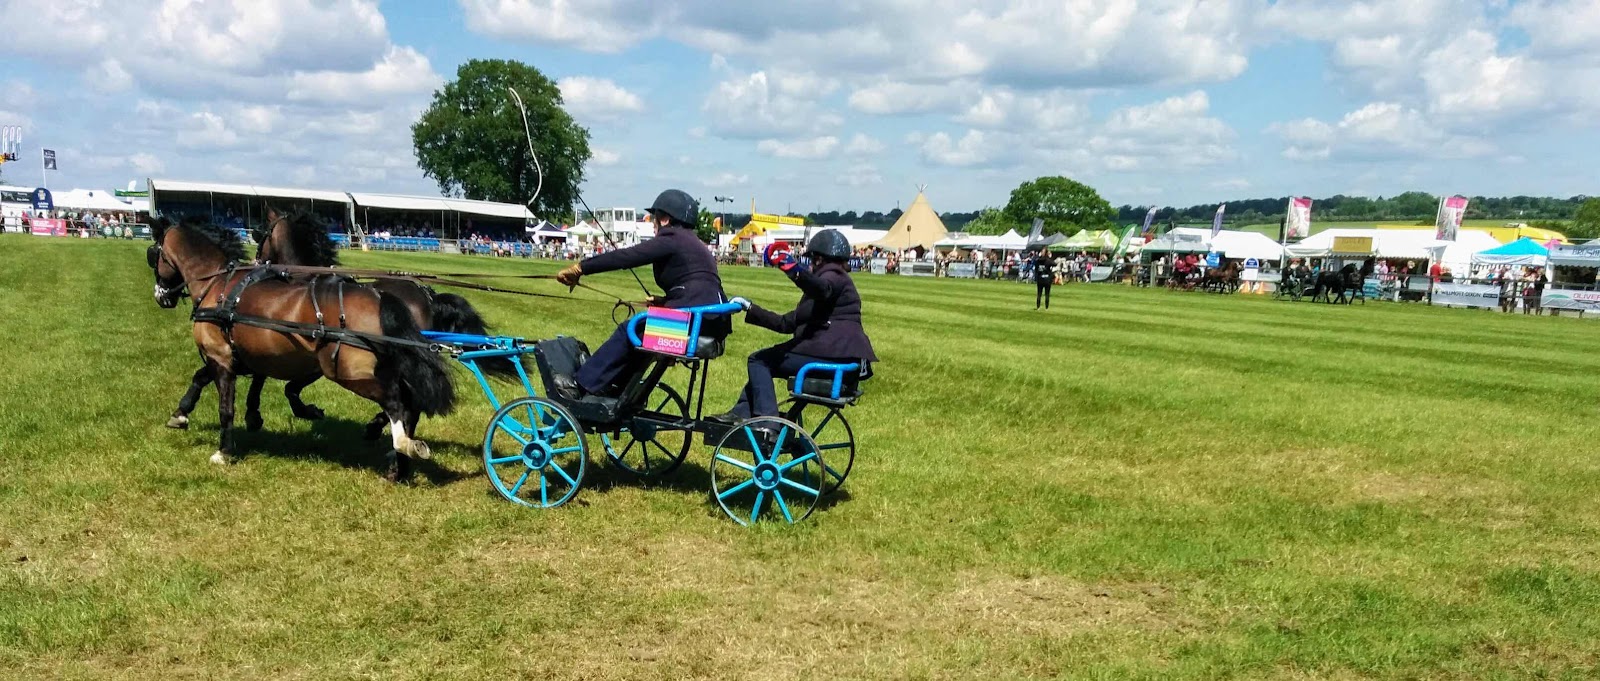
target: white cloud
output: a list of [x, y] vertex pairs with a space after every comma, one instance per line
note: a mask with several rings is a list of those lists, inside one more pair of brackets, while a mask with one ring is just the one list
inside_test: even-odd
[[292, 101], [344, 102], [360, 102], [398, 95], [416, 95], [428, 93], [441, 84], [442, 80], [432, 68], [428, 59], [412, 48], [391, 46], [382, 59], [365, 71], [353, 72], [320, 71], [294, 73], [289, 79], [287, 98]]
[[724, 188], [748, 184], [749, 180], [748, 174], [736, 174], [729, 172], [724, 172], [717, 175], [701, 179], [701, 184], [712, 189]]
[[1195, 91], [1185, 95], [1166, 99], [1152, 104], [1127, 107], [1113, 112], [1099, 131], [1088, 140], [1088, 149], [1103, 157], [1106, 169], [1122, 172], [1152, 167], [1198, 167], [1216, 164], [1236, 157], [1231, 143], [1236, 134], [1224, 122], [1209, 115], [1209, 98], [1204, 91]]
[[1231, 178], [1223, 180], [1212, 182], [1210, 186], [1214, 189], [1238, 191], [1248, 189], [1253, 185], [1249, 180], [1242, 178]]
[[914, 114], [953, 109], [961, 104], [961, 92], [946, 85], [934, 84], [918, 84], [890, 81], [881, 81], [855, 89], [848, 98], [849, 107], [859, 112], [880, 115]]
[[702, 109], [709, 119], [711, 131], [723, 137], [751, 139], [766, 138], [818, 132], [836, 127], [842, 123], [842, 119], [834, 114], [822, 111], [811, 96], [797, 85], [808, 77], [801, 75], [771, 74], [765, 71], [738, 73], [728, 69], [719, 56], [713, 60], [713, 68], [723, 70], [728, 77], [717, 85], [705, 101]]
[[957, 141], [944, 132], [938, 132], [931, 135], [912, 134], [907, 141], [919, 147], [923, 158], [927, 162], [939, 165], [962, 167], [982, 165], [994, 159], [994, 150], [987, 142], [986, 134], [979, 130], [969, 130]]
[[779, 158], [794, 159], [818, 159], [828, 157], [839, 144], [839, 139], [831, 135], [797, 140], [790, 142], [784, 142], [774, 139], [768, 139], [760, 141], [757, 146], [758, 151], [766, 155]]
[[[987, 82], [1026, 86], [1045, 84], [1082, 87], [1218, 81], [1234, 77], [1245, 69], [1251, 15], [1264, 6], [1263, 0], [1079, 0], [1020, 0], [1004, 4], [976, 4], [962, 0], [930, 0], [910, 6], [896, 0], [816, 0], [806, 3], [754, 3], [712, 0], [460, 0], [471, 30], [497, 37], [558, 44], [595, 52], [619, 52], [658, 38], [678, 41], [691, 47], [759, 58], [790, 70], [802, 63], [819, 72], [856, 77], [881, 76], [892, 81], [946, 82], [953, 79], [977, 77]], [[869, 108], [883, 103], [861, 102]]]
[[1392, 102], [1381, 102], [1368, 105], [1347, 114], [1333, 125], [1316, 119], [1305, 119], [1271, 125], [1267, 131], [1278, 136], [1287, 144], [1284, 153], [1285, 158], [1308, 161], [1338, 159], [1367, 161], [1418, 158], [1469, 158], [1485, 156], [1494, 152], [1494, 147], [1481, 139], [1450, 133], [1427, 119], [1423, 113]]
[[569, 77], [559, 80], [557, 84], [561, 92], [566, 110], [580, 118], [591, 117], [601, 119], [612, 119], [621, 114], [643, 111], [643, 101], [639, 96], [621, 87], [609, 79], [586, 77]]
[[856, 133], [845, 146], [844, 153], [853, 156], [869, 156], [881, 153], [887, 147], [880, 141], [863, 133]]
[[883, 184], [883, 179], [877, 168], [870, 164], [858, 164], [850, 167], [843, 173], [836, 177], [836, 183], [843, 185], [857, 188]]

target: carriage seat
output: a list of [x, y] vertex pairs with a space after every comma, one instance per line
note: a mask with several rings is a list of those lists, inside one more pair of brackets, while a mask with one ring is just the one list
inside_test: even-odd
[[705, 360], [718, 358], [725, 352], [725, 341], [721, 336], [702, 332], [704, 319], [709, 316], [729, 315], [742, 309], [737, 303], [721, 304], [678, 309], [654, 307], [635, 315], [626, 322], [626, 328], [630, 341], [635, 348], [647, 352], [690, 360]]
[[847, 404], [852, 403], [861, 396], [860, 381], [871, 375], [871, 370], [858, 363], [837, 364], [813, 362], [803, 366], [789, 382], [790, 393], [797, 399], [832, 404]]

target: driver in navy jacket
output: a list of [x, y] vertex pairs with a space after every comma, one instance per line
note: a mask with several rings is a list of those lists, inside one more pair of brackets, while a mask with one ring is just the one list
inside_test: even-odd
[[[562, 270], [557, 276], [558, 282], [569, 286], [577, 284], [581, 276], [651, 265], [656, 285], [664, 292], [651, 303], [671, 308], [686, 308], [726, 303], [715, 257], [694, 231], [699, 213], [699, 203], [684, 191], [671, 189], [661, 193], [648, 211], [657, 228], [656, 237], [636, 245], [593, 256]], [[605, 394], [614, 387], [613, 383], [628, 365], [634, 349], [623, 323], [613, 333], [571, 377], [558, 376], [553, 379], [559, 396], [576, 400], [587, 394]], [[731, 317], [723, 315], [707, 315], [702, 322], [701, 336], [722, 339], [731, 331]]]
[[829, 229], [814, 235], [803, 254], [811, 258], [815, 268], [810, 271], [801, 268], [789, 252], [769, 249], [768, 260], [782, 269], [804, 294], [794, 311], [781, 315], [750, 303], [745, 315], [747, 323], [794, 336], [792, 340], [752, 353], [747, 364], [748, 380], [736, 405], [729, 412], [708, 418], [730, 424], [755, 416], [777, 416], [778, 408], [773, 379], [793, 377], [807, 363], [860, 363], [866, 375], [866, 364], [878, 360], [861, 323], [862, 302], [846, 267], [852, 250], [847, 240], [839, 231]]

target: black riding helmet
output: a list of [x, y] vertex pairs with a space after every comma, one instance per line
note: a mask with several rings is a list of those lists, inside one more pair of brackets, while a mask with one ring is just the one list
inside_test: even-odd
[[807, 245], [805, 253], [809, 255], [839, 260], [848, 259], [851, 253], [851, 247], [846, 237], [838, 231], [833, 229], [826, 229], [814, 235]]
[[695, 199], [685, 192], [677, 189], [670, 189], [662, 192], [648, 210], [648, 213], [666, 215], [674, 222], [692, 228], [696, 226], [699, 218], [699, 204]]

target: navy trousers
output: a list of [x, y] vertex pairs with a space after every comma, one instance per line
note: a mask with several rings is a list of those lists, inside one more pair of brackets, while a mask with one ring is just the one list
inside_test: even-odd
[[752, 353], [747, 360], [748, 381], [742, 392], [739, 400], [729, 413], [746, 418], [757, 416], [778, 416], [777, 396], [773, 381], [778, 378], [789, 378], [795, 376], [804, 365], [815, 362], [834, 362], [827, 359], [787, 352], [782, 346], [774, 346]]
[[595, 350], [574, 375], [574, 380], [589, 394], [600, 394], [607, 391], [633, 358], [634, 348], [626, 332], [625, 325], [619, 325], [610, 337]]

